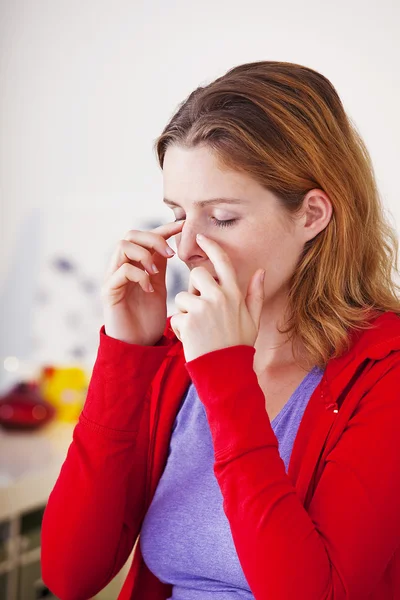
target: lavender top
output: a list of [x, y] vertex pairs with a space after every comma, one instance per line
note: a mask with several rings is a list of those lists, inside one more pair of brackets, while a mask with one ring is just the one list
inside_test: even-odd
[[[214, 457], [213, 444], [205, 410], [192, 383], [183, 399], [174, 423], [166, 466], [144, 519], [139, 540], [144, 561], [149, 569], [163, 582], [173, 584], [173, 592], [169, 600], [254, 600], [240, 564], [233, 541], [228, 520], [223, 510], [223, 497], [213, 471]], [[287, 471], [295, 437], [306, 406], [314, 390], [322, 378], [323, 370], [315, 366], [305, 377], [271, 424], [279, 444], [279, 452]]]

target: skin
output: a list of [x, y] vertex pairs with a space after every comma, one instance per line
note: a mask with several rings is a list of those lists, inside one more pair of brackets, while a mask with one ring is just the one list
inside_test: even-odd
[[[176, 219], [186, 219], [181, 232], [175, 236], [178, 257], [192, 270], [195, 266], [203, 266], [214, 276], [215, 272], [212, 264], [204, 251], [196, 241], [196, 233], [202, 233], [216, 241], [228, 255], [234, 268], [240, 290], [246, 295], [250, 279], [258, 268], [266, 269], [264, 285], [264, 299], [258, 336], [255, 345], [254, 369], [259, 374], [268, 374], [277, 376], [283, 369], [287, 376], [288, 370], [296, 371], [293, 345], [284, 334], [278, 333], [277, 326], [285, 324], [285, 309], [289, 289], [288, 285], [305, 243], [314, 237], [329, 224], [332, 213], [332, 206], [328, 196], [320, 189], [309, 190], [304, 199], [301, 214], [293, 224], [274, 194], [266, 190], [256, 181], [242, 172], [229, 170], [221, 165], [212, 150], [205, 146], [188, 149], [173, 144], [166, 150], [163, 171], [164, 198], [171, 200], [180, 206], [171, 206]], [[230, 204], [221, 203], [200, 207], [193, 204], [199, 200], [231, 197], [246, 200], [243, 204]], [[218, 226], [216, 220], [238, 219], [232, 225], [225, 227]], [[301, 356], [306, 356], [305, 348], [295, 340]]]

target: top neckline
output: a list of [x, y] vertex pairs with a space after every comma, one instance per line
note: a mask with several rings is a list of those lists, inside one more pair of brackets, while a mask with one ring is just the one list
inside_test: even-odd
[[286, 413], [289, 409], [294, 399], [297, 395], [299, 391], [302, 387], [308, 380], [311, 377], [317, 373], [323, 373], [323, 369], [315, 365], [304, 377], [294, 391], [286, 403], [282, 408], [279, 413], [275, 416], [271, 422], [271, 425], [274, 425], [281, 420], [281, 419]]

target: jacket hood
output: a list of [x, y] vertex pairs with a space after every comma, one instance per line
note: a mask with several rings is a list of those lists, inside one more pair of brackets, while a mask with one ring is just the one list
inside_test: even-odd
[[325, 374], [326, 384], [332, 398], [338, 398], [342, 391], [364, 361], [378, 361], [383, 359], [392, 352], [400, 349], [400, 318], [396, 313], [389, 311], [382, 313], [375, 312], [370, 321], [370, 328], [362, 330], [351, 330], [349, 334], [350, 340], [350, 344], [349, 349], [340, 356], [332, 359], [327, 363]]

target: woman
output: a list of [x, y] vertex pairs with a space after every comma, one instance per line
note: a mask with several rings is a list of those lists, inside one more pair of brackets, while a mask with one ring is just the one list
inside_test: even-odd
[[[164, 177], [165, 202], [174, 210], [176, 221], [149, 231], [129, 231], [116, 250], [103, 284], [104, 323], [87, 398], [66, 459], [47, 505], [42, 528], [42, 571], [44, 581], [61, 600], [83, 600], [96, 594], [121, 570], [137, 541], [133, 563], [118, 599], [183, 600], [241, 598], [263, 600], [385, 600], [400, 597], [400, 442], [397, 427], [400, 417], [400, 304], [391, 269], [397, 270], [397, 237], [384, 217], [368, 151], [347, 116], [332, 83], [312, 69], [292, 63], [264, 61], [238, 66], [207, 86], [194, 91], [180, 107], [155, 144]], [[177, 313], [167, 318], [165, 278], [170, 236], [176, 236], [178, 256], [190, 269], [188, 290], [176, 295]]]

